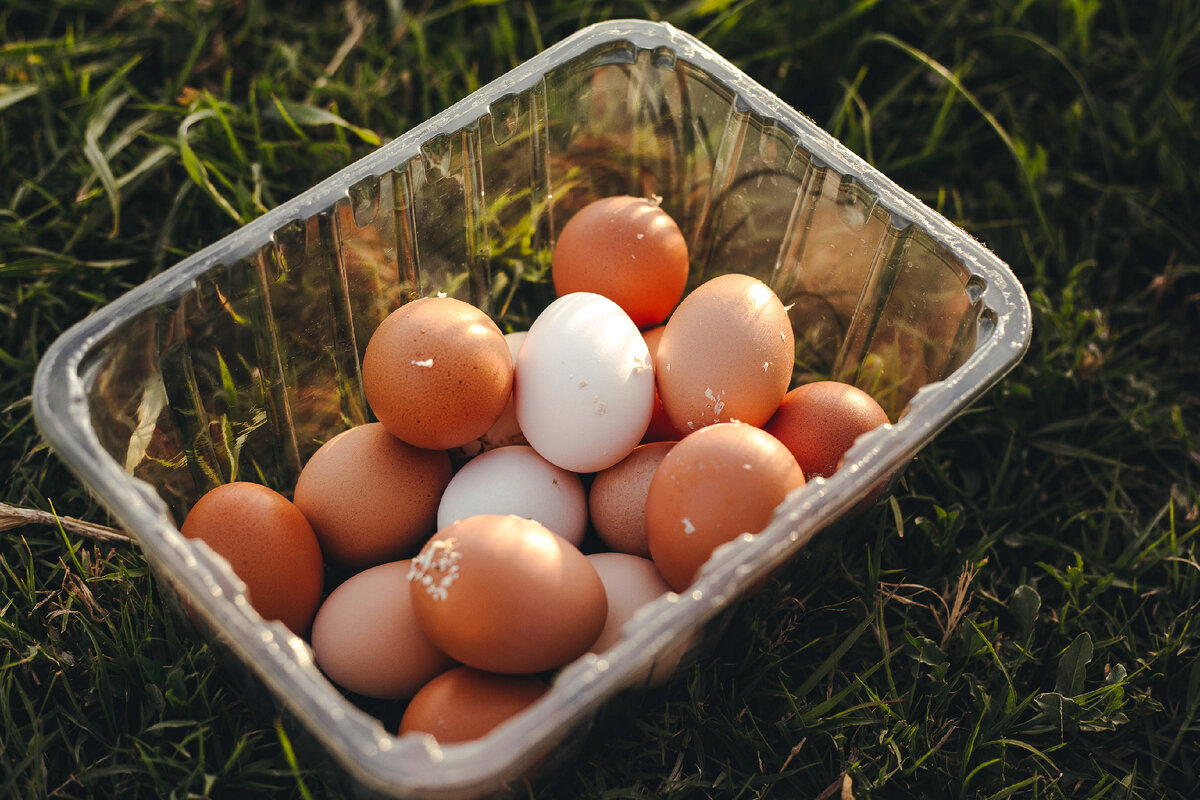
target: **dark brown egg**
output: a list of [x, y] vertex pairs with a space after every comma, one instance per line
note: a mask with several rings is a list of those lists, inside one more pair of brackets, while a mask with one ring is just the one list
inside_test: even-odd
[[456, 667], [432, 679], [411, 699], [399, 724], [399, 733], [429, 733], [442, 745], [478, 739], [537, 701], [548, 689], [546, 683], [535, 676], [494, 674], [467, 667]]
[[200, 498], [190, 511], [180, 529], [185, 537], [202, 539], [209, 547], [228, 561], [235, 574], [246, 584], [251, 605], [267, 620], [280, 620], [297, 635], [306, 636], [321, 599], [323, 584], [322, 554], [312, 528], [300, 510], [284, 496], [262, 485], [246, 482], [234, 482], [216, 487]]
[[764, 429], [784, 443], [795, 457], [807, 477], [828, 477], [836, 471], [843, 456], [859, 436], [890, 421], [882, 407], [870, 394], [852, 385], [836, 381], [818, 381], [799, 386], [788, 393]]

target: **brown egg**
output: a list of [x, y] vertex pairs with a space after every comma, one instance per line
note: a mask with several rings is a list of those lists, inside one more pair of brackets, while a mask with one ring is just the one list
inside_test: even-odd
[[774, 510], [792, 490], [804, 484], [805, 478], [794, 458], [779, 440], [757, 427], [738, 422], [713, 424], [683, 438], [665, 457], [653, 476], [646, 503], [646, 528], [652, 559], [673, 589], [680, 592], [692, 583], [698, 570], [716, 547], [744, 533], [757, 533], [770, 522]]
[[438, 504], [453, 471], [446, 451], [420, 449], [395, 438], [380, 423], [369, 423], [346, 430], [324, 443], [305, 464], [294, 491], [295, 503], [313, 527], [326, 558], [343, 566], [362, 568], [392, 561], [414, 553], [435, 530]]
[[790, 383], [794, 356], [794, 337], [785, 308], [773, 291], [760, 280], [744, 274], [727, 274], [708, 280], [683, 299], [665, 327], [654, 365], [659, 395], [672, 425], [685, 434], [711, 424], [736, 420], [762, 426], [775, 412]]
[[407, 580], [411, 560], [404, 560], [378, 565], [353, 575], [333, 590], [318, 609], [312, 625], [311, 643], [316, 663], [331, 681], [350, 691], [374, 698], [395, 699], [411, 697], [432, 678], [454, 666], [454, 661], [431, 643], [418, 624], [412, 605]]
[[828, 477], [836, 471], [843, 456], [859, 436], [889, 421], [886, 413], [870, 394], [852, 385], [836, 381], [818, 381], [799, 386], [788, 393], [764, 429], [784, 443], [795, 457], [807, 477]]
[[[590, 650], [595, 653], [603, 653], [620, 641], [625, 626], [643, 607], [672, 589], [650, 559], [623, 553], [595, 553], [587, 556], [604, 583], [609, 603], [607, 622], [602, 634]], [[660, 685], [670, 676], [693, 643], [694, 638], [690, 637], [660, 653], [644, 677], [648, 686]]]
[[605, 628], [591, 648], [591, 652], [600, 653], [606, 651], [620, 640], [623, 626], [645, 605], [672, 589], [650, 559], [623, 553], [595, 553], [587, 557], [600, 576], [604, 584], [608, 599], [608, 613]]
[[610, 298], [625, 311], [639, 328], [655, 325], [665, 320], [680, 299], [687, 284], [689, 258], [686, 240], [674, 220], [653, 200], [628, 196], [614, 196], [593, 201], [571, 217], [559, 235], [552, 256], [552, 276], [556, 292], [560, 296], [573, 292], [593, 292]]
[[468, 741], [479, 738], [537, 701], [549, 688], [544, 681], [532, 675], [501, 675], [460, 666], [443, 673], [429, 681], [410, 701], [400, 721], [399, 734], [414, 733], [429, 733], [441, 744]]
[[573, 545], [535, 521], [511, 515], [486, 514], [468, 517], [444, 528], [434, 535], [414, 560], [409, 586], [417, 616], [429, 639], [456, 660], [479, 669], [502, 673], [531, 673], [558, 668], [586, 652], [603, 629], [608, 609], [603, 583], [585, 556]]
[[381, 322], [367, 345], [362, 364], [363, 384], [367, 400], [376, 417], [392, 434], [414, 446], [430, 449], [448, 449], [463, 446], [485, 434], [501, 415], [511, 395], [513, 366], [509, 348], [501, 331], [491, 319], [473, 305], [448, 297], [425, 297], [400, 307]]
[[654, 442], [637, 446], [623, 461], [594, 475], [588, 497], [589, 514], [594, 528], [601, 539], [611, 550], [648, 558], [650, 554], [645, 532], [645, 506], [650, 482], [659, 464], [673, 446], [675, 442]]
[[[656, 387], [653, 410], [649, 425], [642, 439], [643, 443], [663, 441], [675, 442], [682, 438], [684, 434], [675, 427], [667, 415]], [[660, 325], [642, 333], [652, 358], [657, 369], [658, 347], [665, 329], [665, 325]]]
[[246, 482], [234, 482], [213, 488], [198, 500], [186, 517], [180, 529], [185, 537], [202, 539], [209, 547], [228, 561], [235, 574], [246, 584], [250, 603], [266, 620], [279, 620], [299, 636], [306, 635], [321, 598], [323, 586], [322, 554], [312, 527], [295, 505], [282, 495], [264, 486]]

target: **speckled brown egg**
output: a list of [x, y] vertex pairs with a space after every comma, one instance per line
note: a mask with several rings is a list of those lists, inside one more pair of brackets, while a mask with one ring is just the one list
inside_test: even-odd
[[399, 733], [428, 733], [442, 744], [468, 741], [482, 737], [541, 698], [548, 689], [547, 684], [536, 676], [494, 674], [466, 667], [456, 667], [432, 679], [410, 701], [400, 722]]
[[615, 465], [595, 474], [588, 495], [588, 510], [594, 529], [606, 546], [614, 551], [648, 558], [650, 554], [645, 532], [645, 505], [650, 483], [656, 469], [675, 442], [654, 442], [640, 445], [624, 459]]
[[665, 326], [655, 362], [655, 375], [662, 404], [673, 426], [685, 434], [716, 423], [736, 420], [759, 426], [766, 422], [779, 406], [791, 379], [794, 356], [794, 338], [788, 315], [780, 299], [765, 283], [748, 275], [731, 273], [706, 281], [684, 298]]
[[886, 412], [870, 394], [853, 385], [836, 381], [816, 381], [796, 387], [785, 396], [779, 408], [764, 428], [785, 444], [795, 457], [807, 477], [829, 477], [836, 471], [844, 454], [862, 434], [889, 422]]
[[369, 423], [346, 430], [324, 443], [303, 467], [294, 492], [294, 502], [313, 527], [326, 558], [345, 567], [364, 568], [412, 555], [436, 529], [436, 517], [439, 500], [452, 475], [451, 461], [445, 451], [420, 449], [395, 438], [380, 423]]
[[189, 512], [180, 529], [185, 537], [202, 539], [209, 547], [228, 561], [235, 574], [246, 584], [250, 603], [266, 620], [280, 620], [297, 635], [306, 635], [321, 599], [323, 584], [322, 554], [312, 528], [300, 510], [284, 496], [262, 485], [246, 482], [233, 482], [212, 489], [199, 499]]
[[471, 304], [448, 297], [427, 297], [405, 304], [385, 318], [370, 338], [362, 362], [363, 387], [371, 410], [390, 433], [414, 446], [429, 449], [448, 449], [462, 446], [484, 435], [501, 415], [512, 394], [513, 361], [503, 334], [489, 317]]
[[803, 485], [806, 480], [794, 457], [779, 440], [759, 428], [743, 423], [715, 423], [685, 437], [664, 457], [651, 482], [646, 503], [646, 530], [652, 559], [672, 588], [680, 592], [693, 582], [697, 572], [716, 547], [745, 533], [757, 534], [771, 521], [774, 510], [792, 490]]
[[461, 519], [435, 533], [414, 560], [409, 585], [416, 614], [429, 639], [456, 660], [479, 669], [502, 673], [533, 673], [560, 667], [587, 651], [603, 629], [608, 610], [603, 583], [585, 556], [573, 545], [535, 521], [511, 515], [482, 514]]
[[415, 617], [407, 584], [410, 559], [378, 565], [354, 574], [334, 589], [319, 607], [313, 621], [311, 639], [315, 661], [329, 679], [344, 689], [374, 698], [397, 699], [410, 697], [431, 679], [456, 664], [428, 640]]

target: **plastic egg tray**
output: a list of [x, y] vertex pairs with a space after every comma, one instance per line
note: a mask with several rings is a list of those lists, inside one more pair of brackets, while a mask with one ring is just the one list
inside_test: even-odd
[[[228, 654], [250, 697], [266, 697], [313, 753], [322, 753], [357, 793], [370, 796], [459, 798], [502, 793], [531, 765], [553, 770], [604, 705], [645, 682], [656, 664], [700, 643], [756, 581], [796, 555], [816, 533], [858, 503], [1019, 361], [1030, 341], [1030, 310], [1025, 292], [1002, 261], [696, 39], [666, 24], [617, 20], [582, 30], [340, 172], [147, 282], [70, 329], [45, 353], [32, 392], [37, 421], [48, 443], [138, 542], [151, 566], [193, 621]], [[426, 736], [401, 737], [338, 692], [315, 667], [307, 643], [253, 613], [227, 563], [178, 532], [177, 523], [202, 492], [237, 475], [287, 491], [318, 442], [369, 417], [359, 367], [368, 336], [387, 313], [410, 298], [443, 292], [481, 306], [502, 325], [521, 330], [553, 296], [547, 273], [550, 249], [565, 220], [587, 201], [610, 194], [657, 195], [690, 241], [692, 286], [722, 272], [747, 272], [766, 281], [792, 309], [799, 370], [853, 382], [876, 395], [893, 422], [859, 439], [835, 477], [811, 482], [781, 505], [767, 529], [722, 546], [686, 594], [669, 594], [649, 605], [626, 627], [623, 641], [602, 656], [587, 655], [561, 670], [545, 698], [479, 741], [440, 748]]]

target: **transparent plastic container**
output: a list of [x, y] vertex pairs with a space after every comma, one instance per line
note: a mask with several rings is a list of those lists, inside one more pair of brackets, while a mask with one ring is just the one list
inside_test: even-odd
[[[794, 556], [818, 531], [858, 504], [1021, 359], [1030, 339], [1030, 309], [1023, 289], [1003, 262], [693, 37], [664, 24], [630, 20], [605, 23], [582, 30], [299, 196], [176, 265], [71, 328], [45, 353], [32, 392], [37, 423], [53, 449], [139, 543], [153, 570], [199, 627], [226, 651], [248, 689], [283, 711], [291, 729], [363, 795], [456, 798], [501, 794], [524, 773], [543, 774], [569, 758], [597, 711], [685, 652], [702, 654], [747, 588]], [[228, 565], [201, 543], [183, 538], [176, 526], [201, 493], [234, 477], [265, 483], [289, 495], [302, 464], [324, 438], [370, 419], [361, 384], [360, 361], [370, 333], [388, 312], [409, 299], [441, 292], [481, 306], [504, 328], [522, 329], [553, 296], [547, 273], [554, 238], [571, 214], [593, 198], [624, 193], [660, 197], [691, 246], [691, 287], [717, 274], [743, 271], [765, 280], [792, 309], [799, 372], [846, 379], [874, 393], [894, 421], [859, 439], [839, 473], [792, 493], [765, 530], [722, 546], [686, 594], [668, 594], [643, 609], [608, 653], [585, 656], [560, 671], [544, 699], [479, 741], [441, 747], [425, 735], [403, 737], [339, 693], [315, 667], [308, 644], [277, 623], [266, 623], [251, 609]]]

